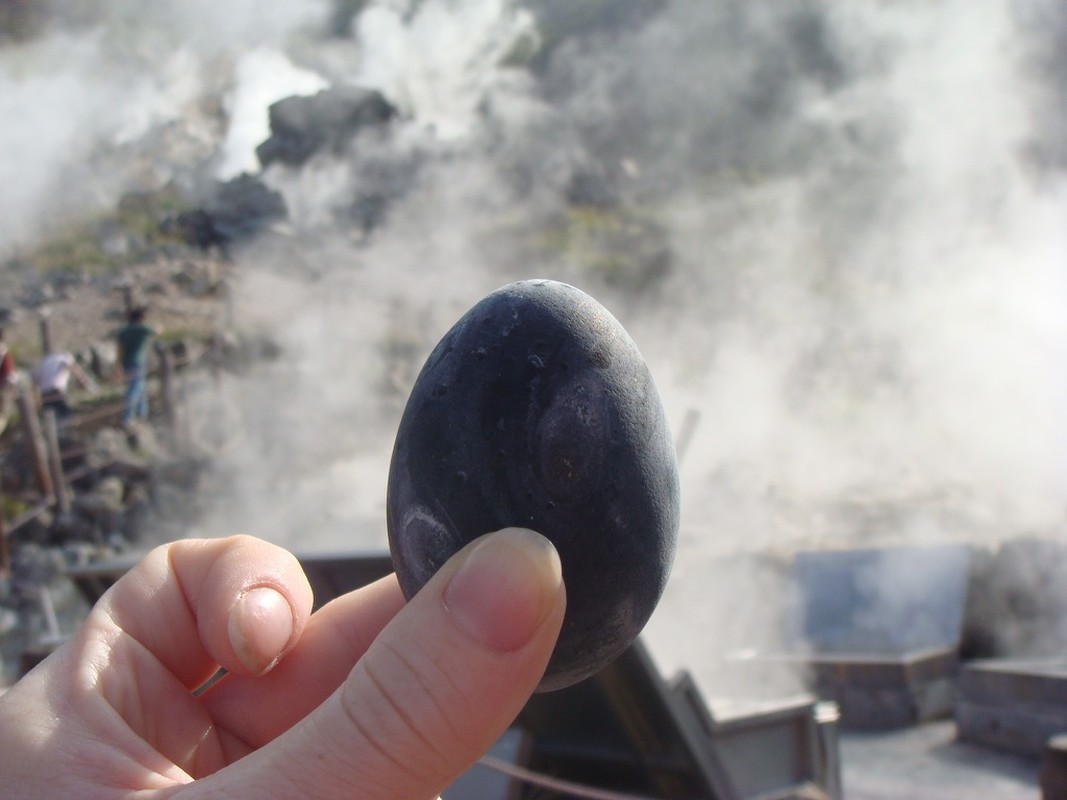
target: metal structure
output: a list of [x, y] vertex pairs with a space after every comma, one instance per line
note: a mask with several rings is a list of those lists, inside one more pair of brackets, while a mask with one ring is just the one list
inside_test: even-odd
[[959, 676], [955, 715], [960, 738], [965, 741], [1027, 756], [1041, 757], [1054, 736], [1067, 732], [1067, 659], [1033, 661], [994, 660], [970, 663], [962, 668]]
[[792, 603], [785, 611], [787, 649], [783, 652], [759, 653], [735, 660], [734, 669], [805, 672], [816, 696], [839, 705], [842, 726], [858, 729], [878, 729], [901, 727], [951, 715], [968, 581], [970, 551], [966, 546], [948, 546], [802, 552], [795, 557], [790, 578]]
[[[474, 796], [491, 800], [546, 800], [559, 797], [618, 798], [654, 797], [658, 800], [789, 800], [805, 798], [841, 799], [836, 707], [808, 697], [742, 709], [718, 716], [712, 713], [692, 677], [684, 671], [671, 682], [663, 680], [640, 637], [619, 658], [592, 677], [564, 690], [534, 695], [490, 755], [443, 793], [445, 800]], [[328, 553], [298, 555], [315, 593], [316, 606], [392, 572], [388, 553]], [[69, 575], [88, 602], [94, 602], [138, 560], [130, 557], [72, 569]]]

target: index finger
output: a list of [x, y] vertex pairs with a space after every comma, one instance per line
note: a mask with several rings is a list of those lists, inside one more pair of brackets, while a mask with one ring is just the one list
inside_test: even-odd
[[254, 588], [271, 588], [287, 600], [294, 620], [290, 643], [297, 640], [312, 608], [312, 592], [298, 560], [283, 548], [249, 536], [234, 536], [222, 539], [181, 540], [156, 548], [111, 588], [89, 614], [90, 628], [118, 629], [122, 635], [139, 643], [172, 675], [191, 691], [201, 685], [222, 666], [230, 670], [247, 671], [239, 654], [235, 651], [230, 629], [230, 615], [238, 600]]
[[[256, 678], [229, 675], [202, 693], [201, 698], [217, 728], [227, 731], [250, 749], [261, 747], [294, 725], [324, 701], [340, 685], [380, 632], [406, 603], [394, 574], [366, 586], [335, 599], [311, 616], [301, 636], [289, 653], [271, 672]], [[230, 753], [231, 760], [244, 753]]]

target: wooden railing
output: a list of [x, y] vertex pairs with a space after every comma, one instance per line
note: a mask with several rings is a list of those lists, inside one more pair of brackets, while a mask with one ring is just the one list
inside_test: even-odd
[[[18, 387], [17, 406], [22, 428], [22, 434], [33, 475], [36, 498], [29, 506], [8, 520], [0, 510], [0, 576], [8, 575], [10, 568], [9, 536], [52, 510], [64, 514], [71, 512], [70, 482], [85, 476], [91, 469], [84, 465], [71, 472], [64, 471], [64, 460], [76, 454], [69, 449], [61, 451], [58, 422], [54, 410], [42, 407], [39, 394], [33, 385], [23, 383]], [[157, 404], [173, 438], [178, 443], [178, 404], [174, 384], [174, 369], [185, 364], [177, 362], [165, 348], [156, 344], [157, 366], [152, 376], [158, 378]], [[125, 403], [118, 401], [99, 408], [78, 411], [71, 421], [71, 427], [91, 427], [105, 419], [119, 417]], [[98, 465], [97, 470], [107, 465]]]

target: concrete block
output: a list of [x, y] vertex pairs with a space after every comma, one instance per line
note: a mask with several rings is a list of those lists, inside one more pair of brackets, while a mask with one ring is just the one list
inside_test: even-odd
[[959, 738], [965, 741], [1023, 755], [1038, 757], [1044, 756], [1049, 738], [1067, 732], [1067, 662], [1028, 662], [1004, 660], [969, 663], [961, 669], [958, 681], [955, 714]]
[[1064, 800], [1067, 796], [1067, 734], [1060, 734], [1049, 739], [1044, 750], [1040, 773], [1040, 784], [1042, 796], [1042, 800]]

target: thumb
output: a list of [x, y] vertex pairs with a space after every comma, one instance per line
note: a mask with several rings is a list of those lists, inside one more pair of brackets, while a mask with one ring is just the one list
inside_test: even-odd
[[268, 799], [298, 796], [318, 800], [358, 796], [367, 800], [432, 798], [483, 754], [513, 721], [541, 679], [562, 624], [566, 601], [558, 556], [548, 540], [529, 530], [509, 529], [477, 539], [450, 560], [384, 629], [339, 689], [310, 716], [270, 744], [210, 778], [189, 786], [189, 798], [218, 795]]

